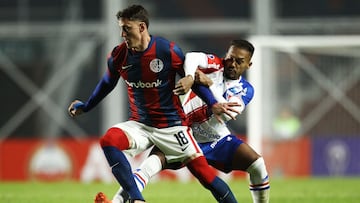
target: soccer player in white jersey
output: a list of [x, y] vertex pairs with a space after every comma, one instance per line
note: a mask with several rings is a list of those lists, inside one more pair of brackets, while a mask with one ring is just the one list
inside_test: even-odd
[[[189, 66], [198, 67], [195, 79], [196, 83], [208, 86], [214, 96], [212, 101], [208, 99], [203, 100], [192, 92], [185, 97], [183, 104], [184, 109], [191, 123], [195, 139], [196, 139], [210, 165], [219, 170], [228, 173], [234, 170], [239, 170], [247, 172], [250, 178], [250, 183], [249, 187], [252, 197], [254, 203], [265, 203], [269, 202], [270, 185], [264, 159], [249, 146], [240, 139], [231, 133], [225, 124], [231, 117], [224, 115], [220, 117], [214, 115], [211, 111], [211, 107], [218, 102], [238, 102], [242, 106], [236, 107], [233, 117], [242, 112], [253, 96], [254, 90], [251, 85], [242, 75], [252, 64], [251, 60], [254, 50], [253, 44], [245, 40], [233, 40], [224, 59], [214, 55], [197, 52], [191, 52], [186, 54], [184, 66]], [[150, 155], [134, 173], [134, 177], [140, 190], [144, 188], [150, 178], [163, 169], [172, 169], [180, 167], [168, 164], [160, 151], [154, 149]], [[113, 203], [126, 202], [127, 195], [120, 189], [113, 198]], [[209, 90], [207, 94], [211, 94]]]

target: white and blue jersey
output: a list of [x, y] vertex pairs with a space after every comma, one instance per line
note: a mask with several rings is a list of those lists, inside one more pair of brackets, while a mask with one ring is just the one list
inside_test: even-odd
[[[192, 92], [184, 99], [183, 106], [184, 110], [188, 117], [195, 137], [198, 143], [213, 142], [222, 138], [230, 134], [230, 132], [225, 123], [219, 123], [215, 117], [211, 115], [211, 111], [203, 100]], [[237, 102], [241, 104], [241, 107], [237, 110], [243, 111], [245, 107], [251, 100], [253, 98], [254, 92], [253, 86], [243, 77], [241, 77], [237, 80], [231, 80], [224, 78], [223, 73], [224, 68], [222, 59], [213, 55], [207, 55], [207, 67], [199, 67], [200, 70], [205, 73], [213, 81], [212, 90], [215, 94], [220, 95], [227, 101], [232, 102]]]
[[[221, 123], [217, 121], [204, 101], [193, 92], [191, 92], [183, 99], [183, 108], [189, 120], [195, 138], [203, 152], [209, 164], [224, 172], [229, 173], [232, 169], [232, 158], [238, 146], [244, 142], [234, 135], [232, 135], [225, 123]], [[213, 55], [206, 55], [208, 56], [203, 58], [208, 62], [199, 64], [208, 64], [205, 67], [199, 66], [199, 69], [203, 72], [213, 81], [213, 85], [211, 87], [212, 92], [218, 96], [218, 102], [237, 102], [241, 104], [241, 107], [236, 110], [242, 112], [247, 104], [250, 102], [254, 94], [254, 90], [252, 85], [242, 77], [237, 80], [231, 80], [224, 78], [223, 73], [224, 70], [223, 59], [220, 58]], [[225, 117], [223, 118], [229, 120], [231, 117]]]

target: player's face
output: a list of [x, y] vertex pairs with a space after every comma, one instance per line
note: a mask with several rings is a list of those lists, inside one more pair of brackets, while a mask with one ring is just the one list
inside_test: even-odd
[[142, 37], [142, 33], [144, 30], [145, 23], [144, 22], [136, 21], [132, 21], [128, 19], [124, 18], [123, 18], [119, 20], [119, 25], [121, 29], [121, 36], [129, 49], [130, 48], [137, 50], [141, 47]]
[[244, 71], [248, 69], [251, 65], [251, 58], [250, 54], [247, 50], [235, 47], [236, 46], [231, 46], [228, 51], [224, 60], [224, 76], [229, 79], [235, 80], [239, 78]]

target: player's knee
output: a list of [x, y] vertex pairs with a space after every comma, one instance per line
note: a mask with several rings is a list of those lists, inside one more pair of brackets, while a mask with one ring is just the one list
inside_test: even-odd
[[117, 148], [120, 150], [125, 150], [129, 148], [129, 141], [125, 133], [121, 129], [117, 128], [110, 128], [100, 139], [100, 143], [101, 147], [112, 146]]
[[194, 159], [187, 164], [188, 169], [189, 169], [194, 176], [206, 187], [210, 185], [216, 177], [214, 169], [211, 168], [208, 164], [204, 156], [201, 156]]
[[152, 155], [156, 155], [159, 159], [163, 168], [166, 167], [167, 164], [165, 154], [156, 146], [154, 146], [150, 152], [149, 156]]
[[264, 159], [261, 157], [260, 157], [255, 161], [253, 162], [247, 170], [250, 176], [250, 181], [254, 184], [259, 184], [264, 182], [268, 182], [268, 175]]

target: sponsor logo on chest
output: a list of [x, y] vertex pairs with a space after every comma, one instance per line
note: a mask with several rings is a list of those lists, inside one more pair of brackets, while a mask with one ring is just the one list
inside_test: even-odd
[[162, 80], [157, 79], [156, 81], [152, 82], [146, 82], [140, 81], [134, 82], [130, 82], [126, 80], [124, 81], [128, 84], [127, 85], [133, 88], [154, 88], [158, 87], [162, 84]]

